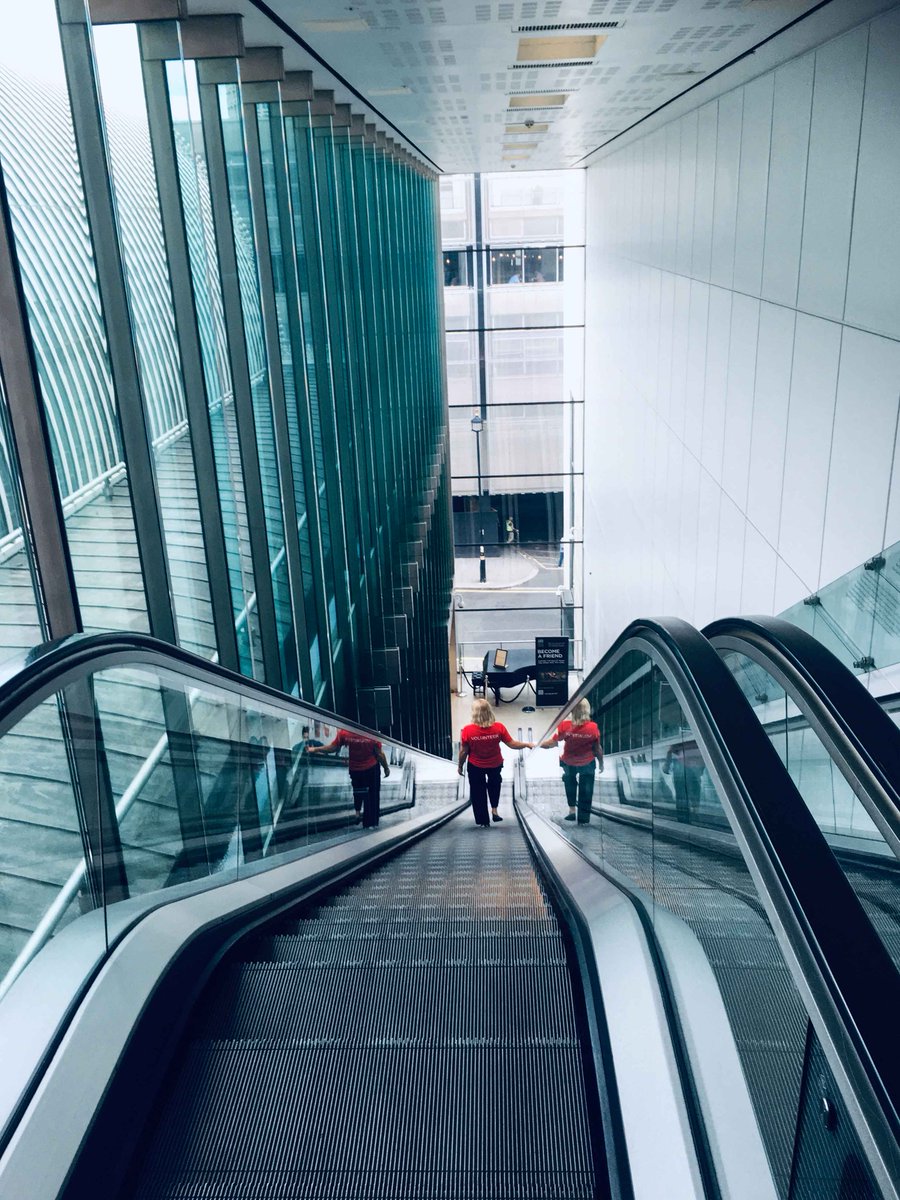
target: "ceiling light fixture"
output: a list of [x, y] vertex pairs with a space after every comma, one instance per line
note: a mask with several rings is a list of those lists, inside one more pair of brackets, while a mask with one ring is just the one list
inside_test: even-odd
[[524, 37], [519, 39], [517, 55], [517, 63], [550, 63], [556, 61], [562, 62], [568, 60], [592, 60], [606, 38], [601, 35], [574, 35], [572, 36], [538, 37]]
[[316, 33], [333, 33], [364, 32], [370, 29], [368, 21], [361, 17], [356, 18], [332, 19], [311, 19], [303, 22], [304, 27]]
[[569, 93], [524, 93], [522, 94], [514, 94], [509, 96], [509, 108], [513, 109], [526, 108], [562, 108], [568, 98]]

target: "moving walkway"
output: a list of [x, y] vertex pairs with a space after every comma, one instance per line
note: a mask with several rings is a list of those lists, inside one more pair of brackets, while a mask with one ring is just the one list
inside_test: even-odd
[[[896, 967], [769, 738], [711, 643], [681, 622], [639, 622], [629, 628], [585, 682], [610, 750], [591, 827], [568, 830], [558, 822], [558, 783], [546, 776], [539, 751], [516, 763], [510, 790], [518, 816], [484, 834], [469, 821], [453, 765], [390, 742], [380, 829], [359, 830], [344, 769], [311, 761], [302, 730], [330, 737], [339, 719], [144, 637], [75, 638], [22, 665], [0, 692], [0, 761], [13, 816], [0, 858], [8, 904], [0, 1030], [8, 1044], [0, 1087], [0, 1195], [420, 1197], [896, 1196]], [[688, 784], [690, 756], [667, 751], [693, 741], [702, 771]]]

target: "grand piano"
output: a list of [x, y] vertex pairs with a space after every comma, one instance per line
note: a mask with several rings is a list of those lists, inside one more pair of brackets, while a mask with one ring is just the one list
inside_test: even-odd
[[502, 703], [501, 688], [520, 687], [529, 680], [536, 680], [536, 666], [534, 649], [519, 648], [507, 651], [507, 662], [504, 668], [494, 666], [494, 649], [485, 654], [483, 662], [483, 673], [485, 684], [493, 692], [495, 704]]

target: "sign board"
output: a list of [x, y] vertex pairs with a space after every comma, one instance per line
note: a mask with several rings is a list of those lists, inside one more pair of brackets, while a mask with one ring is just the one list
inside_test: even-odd
[[569, 641], [566, 637], [547, 636], [535, 638], [536, 684], [537, 705], [561, 707], [568, 699]]

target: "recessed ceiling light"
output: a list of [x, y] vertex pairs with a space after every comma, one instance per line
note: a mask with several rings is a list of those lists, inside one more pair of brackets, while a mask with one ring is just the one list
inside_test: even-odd
[[509, 96], [509, 108], [555, 107], [563, 107], [568, 97], [568, 93], [558, 93], [548, 94], [526, 94]]
[[355, 18], [333, 19], [311, 19], [303, 22], [304, 26], [313, 32], [324, 33], [362, 32], [368, 31], [370, 27], [367, 21], [361, 17]]
[[[506, 145], [503, 146], [503, 150], [508, 152], [527, 151], [532, 151], [538, 147], [538, 142], [532, 143], [522, 143]], [[523, 157], [526, 155], [520, 155]]]
[[413, 94], [413, 89], [407, 85], [404, 84], [393, 87], [383, 88], [369, 88], [369, 94], [373, 96], [378, 96], [382, 97], [386, 96], [409, 95]]
[[510, 124], [506, 125], [505, 130], [506, 134], [514, 135], [523, 134], [537, 134], [545, 132], [550, 129], [548, 123], [532, 123], [528, 125], [524, 123], [518, 124]]
[[519, 39], [517, 57], [517, 62], [552, 62], [556, 60], [592, 59], [606, 38], [601, 35], [571, 35], [550, 37], [524, 37]]

